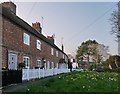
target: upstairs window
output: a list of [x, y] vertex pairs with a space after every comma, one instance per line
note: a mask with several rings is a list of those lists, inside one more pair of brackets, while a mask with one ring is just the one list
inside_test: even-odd
[[37, 49], [41, 50], [41, 44], [40, 40], [37, 40], [36, 45], [37, 43]]
[[63, 58], [64, 60], [65, 56], [63, 53]]
[[51, 48], [51, 55], [54, 55], [54, 50], [55, 49]]
[[56, 57], [58, 57], [58, 51], [56, 51]]
[[28, 34], [24, 33], [24, 44], [29, 45], [30, 45], [30, 36]]
[[60, 52], [60, 56], [62, 59], [63, 55], [62, 52]]

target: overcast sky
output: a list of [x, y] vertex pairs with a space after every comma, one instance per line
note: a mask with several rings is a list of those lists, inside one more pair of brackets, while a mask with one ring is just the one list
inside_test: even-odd
[[74, 2], [53, 2], [44, 2], [46, 3], [40, 2], [15, 2], [15, 3], [17, 6], [17, 15], [21, 18], [27, 22], [31, 25], [32, 23], [37, 21], [42, 23], [42, 17], [44, 18], [43, 21], [43, 33], [45, 36], [55, 34], [55, 43], [60, 49], [61, 47], [61, 38], [63, 38], [63, 43], [65, 48], [65, 52], [68, 54], [70, 53], [75, 55], [77, 47], [82, 43], [82, 42], [90, 39], [95, 40], [99, 43], [109, 47], [110, 53], [113, 54], [117, 54], [117, 42], [115, 42], [115, 36], [110, 34], [111, 27], [109, 19], [110, 19], [111, 15], [111, 13], [115, 10], [117, 10], [117, 2]]

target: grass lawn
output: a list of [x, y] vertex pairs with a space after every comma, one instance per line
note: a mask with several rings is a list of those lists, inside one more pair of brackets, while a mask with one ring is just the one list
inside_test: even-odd
[[67, 74], [58, 76], [54, 78], [51, 78], [45, 82], [41, 83], [37, 83], [36, 85], [28, 86], [28, 87], [21, 90], [15, 91], [18, 92], [25, 92], [29, 87], [30, 92], [118, 92], [119, 88], [118, 90], [119, 86], [118, 88], [119, 81], [118, 81], [120, 78], [119, 79], [119, 74], [117, 73], [110, 73], [104, 72], [106, 73], [102, 72], [99, 73], [95, 72], [74, 72]]

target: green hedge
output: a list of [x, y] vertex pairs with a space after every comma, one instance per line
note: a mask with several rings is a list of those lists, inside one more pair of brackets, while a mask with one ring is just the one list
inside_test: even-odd
[[117, 69], [104, 69], [105, 72], [115, 72], [120, 73], [120, 68], [115, 68]]

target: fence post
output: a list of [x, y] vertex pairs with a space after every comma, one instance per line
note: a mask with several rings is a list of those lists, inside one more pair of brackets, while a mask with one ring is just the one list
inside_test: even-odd
[[54, 75], [54, 67], [52, 70], [52, 74]]
[[33, 72], [33, 78], [32, 79], [36, 78], [35, 77], [35, 69], [33, 67], [32, 71], [33, 69], [32, 74]]
[[43, 78], [45, 75], [45, 71], [43, 67]]
[[59, 70], [57, 67], [57, 73], [58, 75], [58, 70]]
[[21, 69], [22, 73], [22, 82], [23, 80], [23, 73], [24, 75], [23, 69]]
[[40, 77], [40, 67], [39, 69], [39, 79]]
[[27, 80], [29, 80], [29, 67], [27, 70]]

